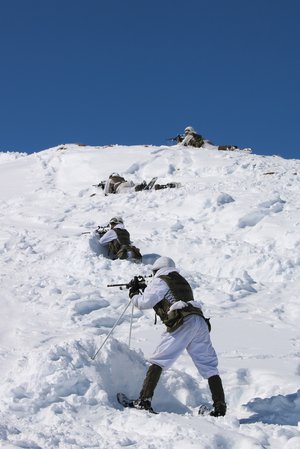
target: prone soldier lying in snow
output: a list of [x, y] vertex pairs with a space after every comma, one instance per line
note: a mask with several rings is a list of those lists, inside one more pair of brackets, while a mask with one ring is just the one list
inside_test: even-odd
[[129, 232], [125, 229], [124, 222], [122, 217], [114, 217], [109, 221], [110, 229], [105, 230], [101, 236], [99, 240], [100, 245], [107, 246], [108, 248], [108, 257], [114, 260], [117, 259], [125, 259], [136, 262], [141, 262], [142, 256], [138, 248], [131, 244]]
[[[167, 140], [173, 140], [183, 145], [184, 146], [191, 146], [197, 148], [209, 148], [214, 145], [209, 141], [204, 139], [203, 135], [198, 134], [192, 126], [189, 126], [185, 128], [184, 134], [179, 134], [175, 137]], [[237, 146], [229, 145], [221, 145], [216, 148], [221, 151], [224, 150], [235, 150], [239, 148]]]
[[112, 173], [109, 177], [105, 184], [104, 189], [104, 194], [107, 195], [113, 193], [120, 193], [125, 192], [132, 189], [134, 187], [134, 183], [132, 181], [128, 181], [117, 173]]
[[154, 190], [158, 190], [168, 188], [172, 188], [181, 187], [180, 183], [175, 183], [173, 182], [165, 184], [156, 184], [157, 177], [153, 177], [150, 182], [143, 181], [143, 182], [139, 184], [135, 184], [131, 181], [128, 181], [117, 173], [112, 173], [109, 177], [107, 181], [102, 181], [98, 184], [94, 186], [101, 187], [104, 191], [105, 196], [109, 195], [107, 194], [126, 193], [132, 191], [136, 191], [136, 192], [144, 190], [150, 190], [154, 188]]

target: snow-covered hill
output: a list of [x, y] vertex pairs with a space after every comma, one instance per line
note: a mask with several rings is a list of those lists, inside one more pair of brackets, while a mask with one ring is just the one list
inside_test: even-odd
[[[110, 449], [128, 447], [143, 449], [252, 449], [257, 448], [300, 449], [300, 361], [299, 298], [300, 276], [300, 161], [253, 155], [246, 152], [220, 152], [215, 149], [200, 150], [191, 148], [142, 146], [84, 147], [76, 145], [64, 145], [34, 154], [0, 153], [0, 253], [1, 257], [0, 372], [0, 448], [55, 449]], [[154, 313], [134, 310], [131, 348], [128, 344], [131, 311], [130, 307], [94, 362], [92, 357], [128, 303], [127, 291], [106, 287], [110, 283], [128, 282], [135, 274], [150, 275], [150, 264], [159, 255], [171, 256], [193, 287], [196, 299], [202, 301], [206, 315], [211, 317], [213, 342], [219, 356], [220, 368], [228, 405], [228, 414], [223, 418], [197, 417], [198, 405], [209, 400], [207, 382], [199, 377], [187, 354], [180, 357], [174, 367], [163, 374], [152, 404], [161, 414], [151, 415], [135, 410], [121, 410], [114, 396], [119, 390], [137, 396], [147, 365], [146, 360], [158, 342], [163, 328], [160, 323], [154, 325]], [[142, 266], [125, 261], [110, 261], [102, 256], [92, 231], [116, 215], [122, 215], [133, 240], [144, 256]], [[105, 179], [114, 170], [135, 183], [158, 176], [158, 183], [181, 182], [182, 188], [136, 192], [105, 197], [102, 190], [91, 186]]]

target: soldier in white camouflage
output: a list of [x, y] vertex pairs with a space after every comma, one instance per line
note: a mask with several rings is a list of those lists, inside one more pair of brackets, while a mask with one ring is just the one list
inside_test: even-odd
[[189, 126], [185, 128], [185, 132], [184, 136], [181, 135], [177, 136], [177, 141], [183, 145], [186, 146], [192, 146], [198, 148], [202, 147], [204, 143], [204, 139], [202, 135], [198, 134], [192, 126]]
[[154, 277], [152, 282], [141, 293], [137, 287], [130, 287], [129, 295], [134, 305], [141, 310], [153, 308], [166, 327], [166, 332], [164, 332], [160, 343], [149, 360], [151, 364], [147, 372], [138, 400], [134, 401], [134, 407], [152, 411], [151, 401], [162, 371], [168, 369], [185, 349], [187, 350], [201, 376], [207, 379], [212, 396], [213, 404], [212, 416], [224, 416], [226, 412], [226, 403], [221, 379], [218, 370], [218, 359], [210, 338], [210, 326], [209, 319], [205, 318], [201, 309], [201, 304], [194, 300], [192, 289], [184, 277], [180, 275], [173, 260], [168, 257], [159, 257], [152, 267]]
[[105, 184], [104, 189], [104, 193], [105, 195], [117, 193], [121, 193], [129, 190], [129, 191], [134, 189], [134, 183], [131, 181], [126, 181], [126, 179], [118, 174], [119, 173], [112, 173], [109, 177]]
[[130, 236], [129, 232], [125, 229], [124, 222], [122, 217], [113, 217], [109, 223], [111, 229], [104, 233], [99, 240], [99, 243], [104, 246], [108, 246], [108, 257], [114, 260], [117, 259], [125, 259], [137, 262], [139, 262], [142, 260], [142, 256], [138, 248], [133, 245], [130, 240]]

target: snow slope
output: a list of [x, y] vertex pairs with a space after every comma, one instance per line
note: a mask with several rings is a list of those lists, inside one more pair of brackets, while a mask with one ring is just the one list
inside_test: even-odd
[[[64, 145], [33, 154], [0, 153], [0, 253], [1, 257], [0, 372], [0, 447], [36, 449], [134, 448], [145, 449], [256, 449], [261, 448], [300, 449], [300, 332], [299, 328], [300, 246], [300, 161], [253, 155], [242, 151], [220, 152], [213, 148], [204, 150], [190, 148], [138, 146], [86, 147], [74, 145]], [[170, 255], [193, 287], [196, 299], [202, 301], [205, 314], [211, 317], [213, 342], [219, 357], [219, 365], [228, 404], [228, 413], [224, 418], [198, 417], [198, 405], [210, 400], [207, 381], [199, 377], [187, 354], [183, 354], [172, 368], [163, 374], [152, 404], [161, 414], [151, 415], [135, 410], [122, 410], [114, 396], [120, 390], [137, 397], [147, 366], [147, 359], [158, 342], [163, 328], [160, 323], [154, 324], [154, 312], [134, 310], [131, 347], [128, 346], [131, 306], [94, 361], [92, 357], [128, 303], [127, 291], [107, 287], [108, 283], [127, 282], [136, 274], [150, 275], [150, 264], [159, 255]], [[92, 231], [99, 225], [105, 225], [113, 215], [122, 215], [133, 240], [144, 256], [142, 266], [124, 261], [111, 261], [103, 257]], [[92, 186], [116, 171], [135, 183], [158, 176], [158, 183], [181, 182], [182, 188], [104, 196], [102, 191]]]

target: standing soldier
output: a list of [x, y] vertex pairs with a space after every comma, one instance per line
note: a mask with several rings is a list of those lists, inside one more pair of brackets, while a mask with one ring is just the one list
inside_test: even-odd
[[130, 287], [129, 295], [134, 305], [141, 310], [153, 308], [162, 321], [166, 326], [166, 331], [162, 336], [162, 340], [149, 360], [151, 364], [148, 370], [138, 399], [133, 401], [129, 406], [152, 411], [151, 401], [162, 371], [168, 369], [186, 348], [202, 378], [207, 378], [211, 393], [214, 407], [209, 415], [217, 417], [226, 415], [226, 403], [221, 379], [218, 370], [218, 360], [209, 335], [210, 327], [209, 320], [204, 317], [199, 303], [194, 301], [192, 289], [186, 279], [180, 275], [173, 260], [168, 257], [159, 257], [152, 267], [154, 278], [141, 294], [138, 287]]

